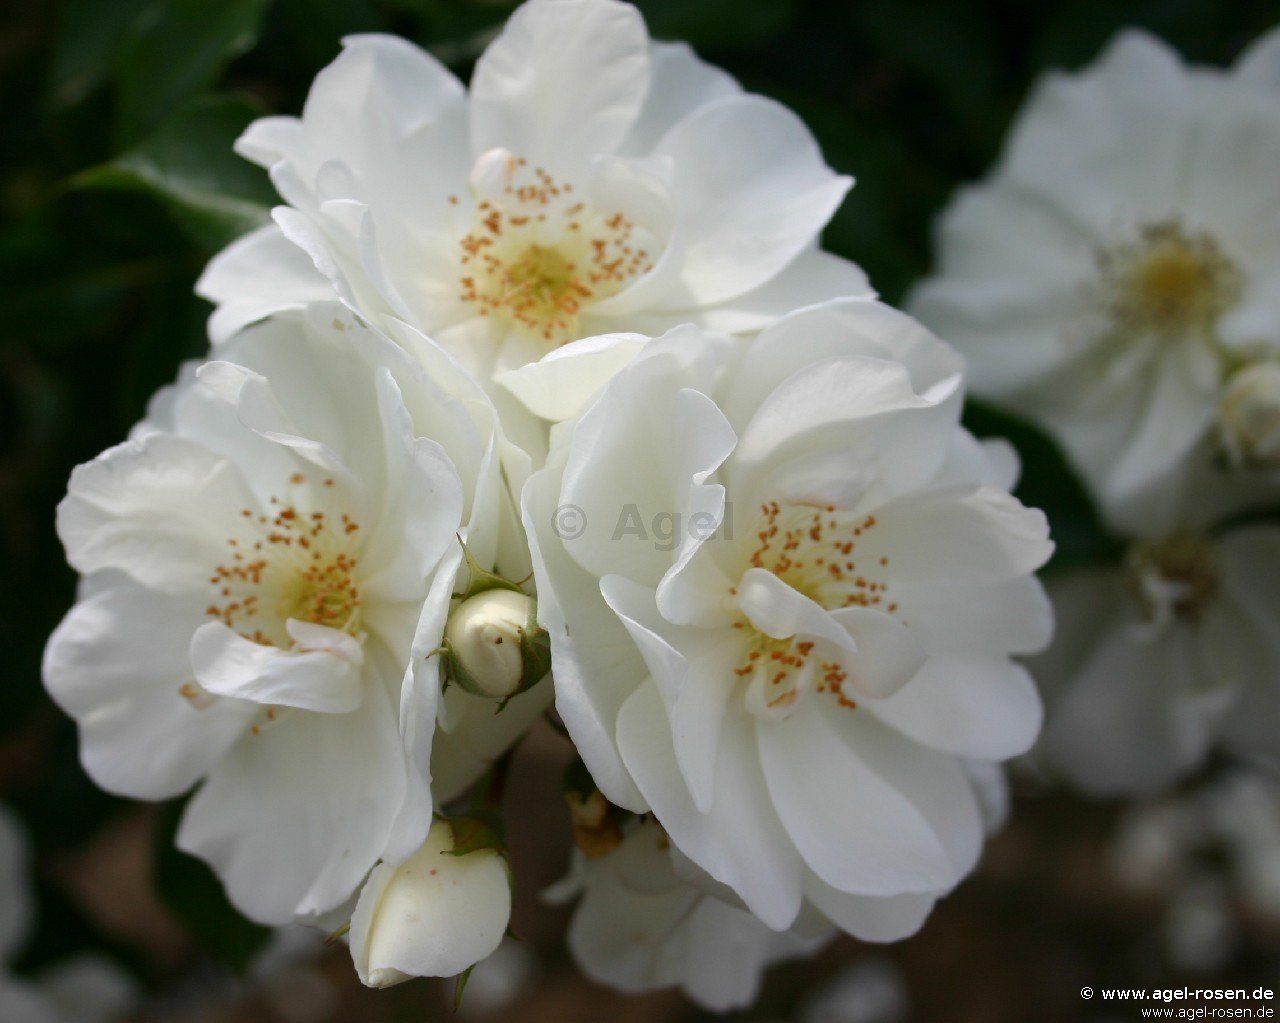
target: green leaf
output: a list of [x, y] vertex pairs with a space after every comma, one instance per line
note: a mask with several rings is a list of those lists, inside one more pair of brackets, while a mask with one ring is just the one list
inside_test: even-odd
[[501, 589], [519, 593], [523, 592], [518, 584], [498, 574], [483, 568], [471, 553], [466, 544], [459, 535], [458, 540], [462, 548], [468, 570], [469, 581], [466, 591], [458, 596], [463, 600], [490, 590]]
[[130, 28], [118, 51], [114, 77], [117, 90], [117, 139], [127, 145], [143, 137], [190, 98], [212, 85], [228, 63], [254, 46], [270, 0], [221, 0], [215, 4], [202, 0], [155, 0]]
[[71, 106], [111, 78], [121, 48], [147, 12], [155, 6], [155, 0], [65, 0], [60, 6], [59, 31], [53, 55], [49, 86], [51, 101], [58, 106]]
[[444, 851], [445, 855], [460, 856], [486, 849], [504, 853], [506, 848], [499, 818], [494, 814], [485, 819], [479, 816], [455, 816], [447, 819], [453, 834], [453, 845], [451, 849]]
[[162, 811], [156, 835], [154, 877], [156, 890], [167, 907], [177, 916], [211, 956], [229, 969], [242, 973], [268, 940], [272, 930], [246, 920], [228, 902], [221, 884], [208, 866], [201, 861], [178, 850], [174, 842], [186, 800], [178, 800], [166, 805]]
[[248, 123], [262, 113], [259, 107], [242, 98], [231, 96], [208, 96], [192, 101], [139, 145], [108, 163], [79, 174], [72, 184], [82, 187], [144, 191], [161, 201], [180, 225], [204, 250], [215, 251], [240, 235], [267, 222], [274, 194], [264, 173], [235, 154], [231, 146]]

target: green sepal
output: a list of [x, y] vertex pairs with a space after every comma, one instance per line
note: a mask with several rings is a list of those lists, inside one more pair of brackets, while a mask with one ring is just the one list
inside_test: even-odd
[[453, 683], [471, 695], [486, 699], [495, 699], [481, 688], [454, 653], [451, 646], [447, 640], [442, 640], [442, 644], [430, 653], [428, 657], [437, 655], [441, 657], [442, 671], [442, 693], [446, 691], [449, 684]]
[[453, 1004], [453, 1011], [456, 1013], [460, 1008], [463, 995], [469, 979], [476, 964], [472, 964], [456, 977]]
[[461, 856], [488, 849], [505, 855], [506, 847], [501, 826], [497, 819], [490, 819], [472, 815], [446, 818], [453, 834], [453, 848], [443, 851], [443, 855]]
[[502, 589], [519, 593], [524, 593], [518, 584], [498, 574], [483, 568], [470, 552], [465, 542], [458, 536], [458, 540], [462, 548], [468, 571], [469, 578], [466, 592], [454, 595], [461, 600], [465, 600], [480, 593], [496, 589]]

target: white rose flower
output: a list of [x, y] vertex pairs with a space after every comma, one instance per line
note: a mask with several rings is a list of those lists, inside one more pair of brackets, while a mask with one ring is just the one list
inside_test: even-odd
[[1007, 445], [981, 445], [959, 427], [960, 361], [912, 319], [873, 301], [848, 299], [790, 314], [747, 345], [682, 327], [647, 345], [573, 425], [561, 426], [548, 466], [530, 479], [521, 502], [533, 549], [540, 622], [551, 635], [558, 709], [596, 783], [611, 802], [637, 812], [652, 811], [677, 846], [775, 931], [791, 927], [805, 898], [846, 930], [875, 898], [909, 893], [926, 905], [973, 866], [982, 841], [981, 807], [962, 757], [995, 762], [1026, 750], [1039, 731], [1040, 705], [1033, 683], [1008, 655], [1040, 649], [1051, 631], [1051, 611], [1032, 573], [1051, 553], [1044, 517], [1008, 496], [1016, 466]]
[[763, 971], [774, 963], [815, 953], [836, 932], [823, 918], [805, 919], [803, 926], [780, 932], [772, 930], [745, 909], [735, 897], [681, 857], [659, 825], [649, 819], [635, 828], [614, 852], [592, 859], [575, 850], [570, 875], [543, 894], [547, 901], [558, 904], [580, 895], [567, 935], [569, 948], [580, 968], [592, 979], [627, 993], [640, 993], [677, 985], [701, 1006], [719, 1012], [747, 1006], [755, 1000]]
[[[462, 557], [459, 534], [482, 565], [510, 555], [515, 507], [500, 478], [501, 441], [490, 404], [439, 352], [443, 384], [427, 374], [428, 343], [416, 358], [362, 325], [335, 302], [249, 328], [221, 350], [229, 361], [208, 363], [162, 394], [131, 439], [74, 471], [57, 523], [70, 563], [84, 575], [80, 599], [47, 644], [43, 673], [49, 692], [80, 726], [82, 760], [90, 776], [111, 792], [147, 799], [168, 799], [202, 782], [185, 810], [177, 844], [215, 867], [237, 909], [266, 924], [325, 912], [344, 902], [379, 859], [401, 860], [425, 840], [432, 808], [430, 761], [436, 720], [454, 733], [468, 714], [454, 697], [452, 714], [439, 700], [439, 645]], [[495, 719], [492, 704], [460, 694], [461, 700], [486, 703], [486, 734], [449, 781], [452, 795], [525, 726], [536, 696]]]
[[1276, 579], [1280, 573], [1280, 529], [1257, 526], [1238, 530], [1214, 541], [1191, 532], [1132, 547], [1124, 567], [1079, 570], [1049, 584], [1060, 625], [1053, 646], [1032, 664], [1048, 693], [1049, 715], [1042, 749], [1050, 765], [1079, 787], [1097, 795], [1130, 795], [1162, 791], [1198, 767], [1221, 740], [1245, 757], [1276, 762], [1275, 736], [1280, 725], [1280, 636], [1275, 629]]
[[794, 114], [770, 99], [744, 93], [728, 75], [703, 63], [684, 45], [652, 43], [636, 8], [609, 0], [532, 0], [518, 9], [478, 61], [469, 91], [434, 58], [401, 39], [371, 34], [346, 38], [343, 53], [315, 79], [301, 117], [270, 117], [252, 124], [237, 143], [237, 152], [268, 169], [286, 205], [275, 209], [275, 223], [240, 240], [215, 259], [199, 283], [199, 292], [219, 305], [210, 325], [214, 343], [262, 315], [334, 293], [369, 322], [404, 320], [440, 342], [486, 385], [493, 375], [535, 361], [568, 342], [623, 330], [654, 334], [691, 320], [731, 332], [754, 330], [789, 309], [830, 297], [868, 291], [859, 269], [817, 249], [818, 235], [852, 183], [826, 167], [813, 137]]
[[422, 848], [398, 866], [380, 865], [372, 872], [359, 897], [352, 919], [349, 935], [352, 957], [361, 981], [371, 987], [385, 988], [415, 977], [458, 975], [496, 950], [506, 932], [511, 910], [511, 879], [505, 858], [494, 848], [482, 848], [456, 856], [454, 828], [448, 821], [435, 821]]
[[[908, 307], [970, 359], [972, 390], [1042, 423], [1061, 440], [1112, 520], [1128, 532], [1155, 538], [1176, 527], [1181, 497], [1195, 497], [1185, 478], [1199, 460], [1212, 461], [1222, 388], [1228, 375], [1244, 364], [1280, 354], [1280, 208], [1273, 189], [1280, 148], [1280, 32], [1273, 32], [1250, 48], [1231, 71], [1185, 66], [1166, 45], [1140, 32], [1125, 31], [1090, 68], [1075, 74], [1051, 73], [1041, 80], [1012, 129], [1000, 162], [986, 183], [962, 189], [938, 226], [938, 275], [918, 289]], [[1280, 492], [1275, 474], [1265, 478], [1271, 498]], [[1246, 502], [1258, 499], [1257, 487], [1238, 496]]]

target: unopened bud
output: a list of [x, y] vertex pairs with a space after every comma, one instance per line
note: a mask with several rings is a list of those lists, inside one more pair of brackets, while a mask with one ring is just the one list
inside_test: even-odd
[[511, 909], [510, 873], [503, 855], [495, 848], [483, 847], [461, 852], [452, 823], [439, 820], [433, 823], [424, 847], [396, 867], [383, 864], [374, 869], [359, 896], [348, 932], [352, 957], [361, 981], [369, 987], [388, 987], [418, 976], [457, 976], [495, 951], [507, 928]]
[[1231, 457], [1241, 463], [1262, 466], [1280, 466], [1280, 362], [1257, 362], [1238, 371], [1227, 382], [1221, 402], [1221, 428], [1223, 440]]
[[541, 632], [535, 623], [535, 599], [522, 593], [506, 589], [489, 589], [466, 599], [451, 613], [445, 631], [449, 677], [473, 694], [496, 699], [507, 699], [534, 684], [547, 672], [539, 657], [530, 659], [530, 646]]

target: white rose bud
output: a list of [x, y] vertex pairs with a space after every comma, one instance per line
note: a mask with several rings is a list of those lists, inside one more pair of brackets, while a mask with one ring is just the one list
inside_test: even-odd
[[535, 603], [533, 597], [507, 589], [489, 589], [464, 600], [450, 615], [445, 631], [445, 640], [456, 661], [480, 695], [501, 699], [510, 697], [538, 679], [525, 679], [526, 667], [522, 646], [534, 621]]
[[1280, 466], [1280, 362], [1259, 362], [1246, 367], [1233, 375], [1227, 382], [1221, 405], [1221, 427], [1224, 441], [1231, 456], [1241, 462], [1257, 465]]
[[365, 883], [352, 916], [349, 934], [350, 950], [359, 978], [367, 987], [384, 988], [421, 976], [457, 976], [495, 951], [508, 927], [512, 900], [509, 870], [504, 856], [495, 848], [479, 848], [461, 855], [452, 855], [455, 839], [452, 825], [446, 821], [435, 821], [422, 848], [399, 866], [378, 865]]

